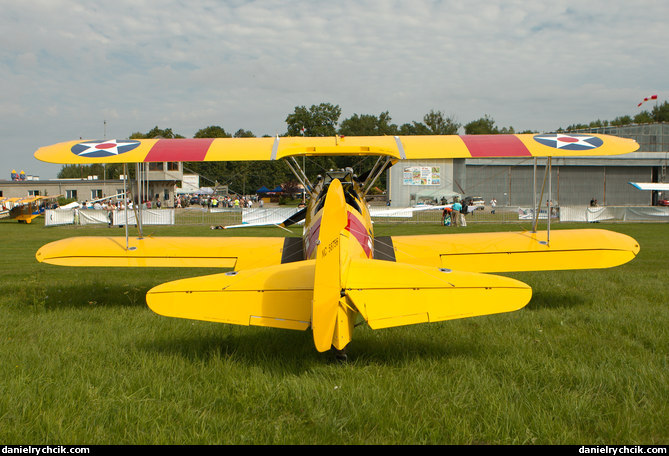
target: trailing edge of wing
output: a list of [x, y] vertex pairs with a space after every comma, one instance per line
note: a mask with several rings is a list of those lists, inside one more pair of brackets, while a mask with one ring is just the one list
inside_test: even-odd
[[40, 248], [36, 254], [37, 261], [64, 266], [149, 267], [214, 267], [242, 269], [261, 267], [302, 260], [301, 249], [292, 248], [297, 238], [265, 237], [256, 238], [234, 237], [160, 237], [128, 238], [129, 248], [126, 249], [126, 237], [75, 237], [52, 242]]
[[379, 252], [385, 252], [386, 259], [406, 263], [450, 268], [461, 271], [484, 272], [541, 271], [605, 268], [617, 266], [632, 260], [640, 250], [639, 244], [635, 239], [620, 233], [598, 229], [576, 229], [574, 230], [552, 230], [549, 239], [546, 231], [533, 232], [507, 232], [485, 233], [447, 234], [412, 236], [395, 236], [377, 239]]
[[639, 146], [634, 140], [606, 135], [509, 134], [502, 135], [351, 136], [339, 137], [209, 138], [183, 139], [99, 140], [80, 140], [64, 142], [40, 148], [34, 153], [37, 159], [45, 162], [65, 164], [126, 163], [180, 161], [242, 161], [275, 160], [291, 156], [318, 155], [380, 155], [389, 156], [396, 160], [467, 158], [478, 158], [616, 155], [634, 152]]
[[463, 318], [514, 311], [523, 307], [530, 301], [532, 293], [528, 285], [510, 278], [492, 275], [455, 271], [443, 268], [427, 267], [377, 260], [352, 260], [348, 272], [348, 276], [345, 288], [346, 297], [350, 299], [372, 329]]

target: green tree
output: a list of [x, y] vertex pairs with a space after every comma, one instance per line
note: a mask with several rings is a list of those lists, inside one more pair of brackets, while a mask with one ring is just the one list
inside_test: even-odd
[[645, 110], [634, 116], [634, 123], [641, 124], [646, 123], [650, 123], [654, 122], [654, 120], [653, 115], [649, 112]]
[[255, 137], [255, 136], [251, 131], [242, 129], [238, 129], [233, 136], [236, 138]]
[[174, 138], [184, 138], [184, 136], [174, 133], [171, 128], [161, 129], [157, 126], [152, 129], [146, 133], [135, 132], [130, 135], [130, 139], [142, 139], [165, 138], [171, 139]]
[[410, 123], [405, 123], [400, 126], [398, 130], [398, 134], [403, 136], [410, 135], [428, 135], [432, 134], [430, 129], [426, 124], [419, 122], [413, 121]]
[[71, 165], [64, 165], [59, 171], [56, 178], [63, 179], [70, 179], [75, 178], [84, 179], [90, 176], [98, 176], [99, 179], [119, 179], [123, 172], [123, 164], [98, 164], [84, 165], [75, 164]]
[[504, 128], [500, 129], [495, 125], [495, 121], [487, 114], [485, 116], [479, 119], [470, 122], [464, 126], [465, 133], [469, 135], [482, 134], [505, 134], [514, 133], [513, 127]]
[[625, 116], [621, 116], [617, 117], [611, 121], [611, 125], [618, 126], [627, 125], [632, 123], [633, 121], [630, 115], [623, 115]]
[[354, 114], [350, 117], [342, 121], [339, 130], [339, 134], [343, 136], [369, 136], [392, 135], [397, 134], [397, 126], [391, 123], [391, 117], [388, 111], [384, 111], [378, 116], [367, 114]]
[[233, 136], [228, 133], [222, 127], [218, 126], [209, 126], [199, 130], [194, 134], [194, 138], [228, 138]]
[[453, 135], [457, 133], [461, 125], [452, 118], [450, 117], [445, 117], [441, 111], [436, 111], [432, 110], [422, 118], [424, 123], [432, 135]]
[[652, 112], [652, 116], [655, 122], [669, 122], [669, 102], [665, 101], [663, 104], [654, 106]]
[[294, 112], [288, 115], [285, 121], [287, 124], [287, 136], [332, 136], [336, 135], [338, 121], [341, 114], [341, 108], [337, 105], [333, 105], [329, 103], [322, 103], [318, 105], [313, 105], [309, 108], [302, 106], [295, 107]]

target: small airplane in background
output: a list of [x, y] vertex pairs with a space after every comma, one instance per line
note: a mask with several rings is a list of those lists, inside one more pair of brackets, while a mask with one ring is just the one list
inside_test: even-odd
[[[528, 135], [332, 137], [302, 137], [72, 141], [41, 148], [34, 154], [38, 159], [54, 163], [136, 163], [172, 161], [284, 160], [311, 195], [308, 206], [282, 223], [283, 227], [304, 221], [303, 237], [128, 237], [78, 237], [56, 241], [41, 247], [35, 257], [41, 262], [64, 266], [191, 267], [216, 267], [233, 269], [228, 272], [173, 281], [154, 287], [147, 294], [147, 304], [154, 312], [167, 316], [241, 325], [312, 331], [315, 348], [320, 352], [332, 350], [341, 355], [352, 340], [355, 325], [361, 319], [374, 329], [471, 317], [519, 310], [531, 300], [532, 288], [521, 282], [495, 273], [615, 267], [633, 259], [640, 249], [637, 241], [625, 235], [600, 229], [487, 233], [466, 233], [405, 236], [375, 236], [365, 196], [378, 177], [392, 165], [404, 160], [499, 157], [545, 157], [624, 154], [635, 151], [639, 145], [632, 140], [603, 135]], [[360, 177], [347, 170], [327, 172], [312, 183], [294, 158], [307, 155], [377, 156], [375, 166]]]
[[654, 194], [652, 198], [655, 205], [662, 206], [669, 206], [669, 200], [666, 195], [669, 195], [669, 183], [656, 183], [658, 182], [645, 183], [629, 182], [629, 184], [640, 190], [650, 191]]
[[27, 196], [29, 197], [0, 198], [0, 218], [5, 218], [14, 219], [21, 223], [30, 223], [36, 218], [44, 213], [45, 205], [49, 202], [55, 201], [60, 196]]

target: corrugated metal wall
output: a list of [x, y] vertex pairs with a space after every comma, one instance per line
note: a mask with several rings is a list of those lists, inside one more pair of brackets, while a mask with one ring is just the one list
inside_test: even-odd
[[[645, 182], [650, 181], [650, 167], [566, 166], [552, 166], [551, 179], [551, 198], [556, 205], [588, 205], [592, 199], [597, 199], [599, 204], [614, 205], [647, 205], [651, 203], [651, 193], [637, 190], [627, 183], [631, 181]], [[482, 196], [487, 203], [494, 197], [500, 205], [517, 206], [532, 206], [534, 201], [533, 192], [533, 166], [467, 165], [467, 193], [472, 196]], [[537, 165], [536, 174], [537, 200], [541, 195], [546, 167]], [[543, 190], [543, 202], [548, 200], [548, 179]]]

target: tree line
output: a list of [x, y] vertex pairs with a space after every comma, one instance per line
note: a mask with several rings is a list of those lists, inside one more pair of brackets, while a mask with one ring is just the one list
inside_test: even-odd
[[[394, 123], [388, 111], [378, 114], [354, 114], [340, 122], [341, 107], [330, 103], [309, 106], [297, 106], [285, 119], [287, 130], [282, 136], [336, 136], [425, 135], [447, 135], [458, 134], [462, 129], [465, 134], [516, 134], [514, 127], [498, 127], [493, 118], [487, 115], [462, 125], [454, 119], [437, 110], [432, 110], [423, 116], [422, 122], [414, 121], [398, 125]], [[275, 161], [264, 162], [241, 161], [237, 162], [184, 162], [184, 172], [200, 174], [200, 186], [228, 185], [232, 193], [251, 194], [263, 186], [270, 188], [286, 184], [293, 186], [295, 178], [284, 163]], [[304, 157], [303, 163], [307, 176], [312, 177], [331, 169], [350, 167], [360, 174], [373, 166], [374, 157]], [[657, 105], [650, 111], [643, 111], [634, 116], [627, 115], [617, 117], [611, 121], [593, 121], [589, 125], [577, 124], [557, 129], [556, 132], [568, 132], [586, 128], [669, 121], [669, 103], [665, 102], [661, 105]], [[65, 165], [58, 174], [58, 178], [84, 178], [90, 174], [117, 180], [123, 173], [123, 164], [112, 164], [104, 165], [94, 164], [90, 165]], [[256, 137], [252, 131], [241, 129], [229, 134], [222, 126], [213, 125], [198, 130], [193, 137], [200, 138]], [[173, 138], [185, 138], [170, 128], [161, 129], [157, 126], [145, 133], [133, 132], [128, 139]], [[130, 178], [134, 177], [135, 168], [130, 166], [128, 170]], [[527, 129], [517, 133], [536, 133]], [[382, 189], [385, 183], [377, 182]]]
[[596, 128], [612, 126], [621, 126], [635, 124], [643, 124], [665, 122], [669, 122], [669, 102], [665, 101], [664, 103], [655, 105], [650, 111], [644, 110], [634, 115], [625, 115], [619, 116], [611, 120], [598, 120], [592, 121], [588, 124], [572, 124], [564, 129], [560, 128], [555, 132], [567, 132], [591, 128]]

